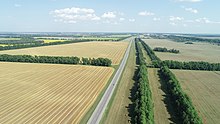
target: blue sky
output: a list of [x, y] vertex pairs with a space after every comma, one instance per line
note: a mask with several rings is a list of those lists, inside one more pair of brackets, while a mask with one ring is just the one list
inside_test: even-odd
[[193, 33], [209, 33], [220, 34], [220, 18], [219, 14], [220, 10], [220, 0], [146, 0], [76, 0], [6, 0], [2, 0], [0, 6], [0, 32], [160, 32]]

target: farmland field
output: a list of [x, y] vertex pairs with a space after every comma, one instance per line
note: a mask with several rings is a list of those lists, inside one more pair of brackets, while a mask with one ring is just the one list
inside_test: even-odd
[[107, 40], [119, 40], [121, 38], [108, 37], [83, 37], [78, 39], [82, 39], [95, 40], [101, 41], [104, 40], [102, 41]]
[[119, 64], [128, 46], [128, 42], [85, 42], [81, 43], [78, 43], [68, 44], [49, 46], [39, 47], [22, 49], [10, 50], [5, 51], [1, 51], [0, 54], [13, 54], [18, 55], [23, 54], [34, 55], [38, 55], [57, 56], [71, 56], [86, 57], [97, 58], [99, 57], [108, 58], [112, 60], [112, 64]]
[[198, 71], [178, 70], [172, 70], [177, 77], [183, 89], [190, 97], [199, 114], [202, 118], [204, 124], [216, 124], [220, 122], [220, 76], [220, 72], [202, 71]]
[[43, 40], [45, 44], [46, 43], [58, 42], [62, 42], [67, 40]]
[[40, 64], [7, 63], [6, 63], [0, 63], [0, 80], [1, 78], [0, 87], [0, 116], [0, 122], [5, 124], [8, 123], [79, 123], [80, 120], [94, 102], [100, 93], [107, 83], [114, 70], [113, 68], [105, 67], [83, 66], [56, 65]]
[[9, 46], [6, 44], [0, 44], [0, 46]]
[[169, 53], [159, 52], [155, 52], [158, 57], [163, 60], [169, 60], [186, 61], [205, 61], [209, 62], [216, 63], [220, 62], [220, 55], [219, 57], [220, 50], [220, 46], [214, 45], [207, 43], [199, 43], [197, 42], [193, 44], [186, 44], [182, 42], [174, 42], [169, 40], [163, 39], [144, 39], [144, 40], [152, 49], [156, 47], [165, 47], [169, 49], [175, 48], [174, 49], [180, 50], [180, 52], [179, 54]]
[[20, 38], [0, 38], [0, 42], [2, 40], [20, 40]]

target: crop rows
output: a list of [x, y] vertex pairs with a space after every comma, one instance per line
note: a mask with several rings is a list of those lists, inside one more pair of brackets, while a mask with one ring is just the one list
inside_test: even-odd
[[2, 81], [0, 84], [0, 116], [1, 114], [0, 122], [3, 123], [78, 123], [82, 117], [87, 111], [94, 102], [100, 92], [106, 84], [111, 75], [113, 71], [111, 68], [99, 67], [77, 66], [46, 65], [30, 64], [3, 63], [0, 68], [10, 70], [5, 72], [0, 71], [1, 76], [0, 77]]
[[128, 42], [106, 42], [102, 41], [104, 42], [87, 42], [77, 43], [58, 45], [51, 46], [37, 47], [32, 48], [20, 49], [12, 50], [0, 51], [0, 54], [20, 55], [29, 55], [48, 56], [74, 56], [90, 58], [107, 58], [111, 60], [112, 60], [112, 64], [116, 65], [119, 64], [128, 46]]

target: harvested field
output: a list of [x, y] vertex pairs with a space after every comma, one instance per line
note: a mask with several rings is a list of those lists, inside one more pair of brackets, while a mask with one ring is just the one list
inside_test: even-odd
[[45, 44], [46, 43], [50, 43], [57, 42], [62, 42], [67, 40], [43, 40]]
[[205, 61], [215, 63], [219, 63], [220, 61], [220, 54], [219, 56], [220, 50], [220, 46], [214, 45], [207, 43], [199, 43], [197, 42], [193, 44], [186, 44], [182, 42], [176, 42], [164, 39], [144, 39], [144, 40], [152, 49], [156, 47], [165, 47], [169, 49], [175, 49], [180, 50], [180, 52], [179, 54], [169, 53], [159, 52], [155, 52], [158, 57], [163, 60], [168, 60], [187, 61]]
[[184, 91], [189, 95], [192, 100], [192, 101], [203, 120], [204, 124], [216, 124], [220, 122], [220, 76], [220, 72], [202, 71], [198, 71], [180, 70], [172, 70], [177, 77]]
[[70, 44], [56, 45], [50, 46], [38, 47], [22, 49], [10, 50], [4, 51], [0, 51], [0, 54], [11, 54], [18, 55], [23, 54], [34, 55], [38, 55], [57, 56], [69, 56], [86, 57], [97, 58], [99, 57], [108, 58], [112, 60], [112, 64], [119, 64], [128, 46], [128, 42], [84, 42], [82, 43], [76, 43]]
[[87, 112], [98, 96], [107, 83], [114, 70], [113, 68], [105, 67], [83, 66], [58, 65], [38, 64], [9, 63], [8, 63], [0, 63], [0, 116], [0, 122], [5, 124], [18, 123], [79, 123], [84, 114]]

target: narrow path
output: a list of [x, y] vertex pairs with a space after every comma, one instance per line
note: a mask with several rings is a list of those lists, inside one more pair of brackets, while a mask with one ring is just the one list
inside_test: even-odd
[[158, 69], [154, 68], [148, 68], [148, 76], [151, 89], [154, 103], [154, 114], [155, 124], [167, 124], [174, 123], [171, 120], [171, 116], [168, 111], [167, 106], [166, 100], [164, 99], [168, 99], [166, 97], [166, 93], [164, 92], [163, 84], [161, 84], [160, 79], [158, 73]]

